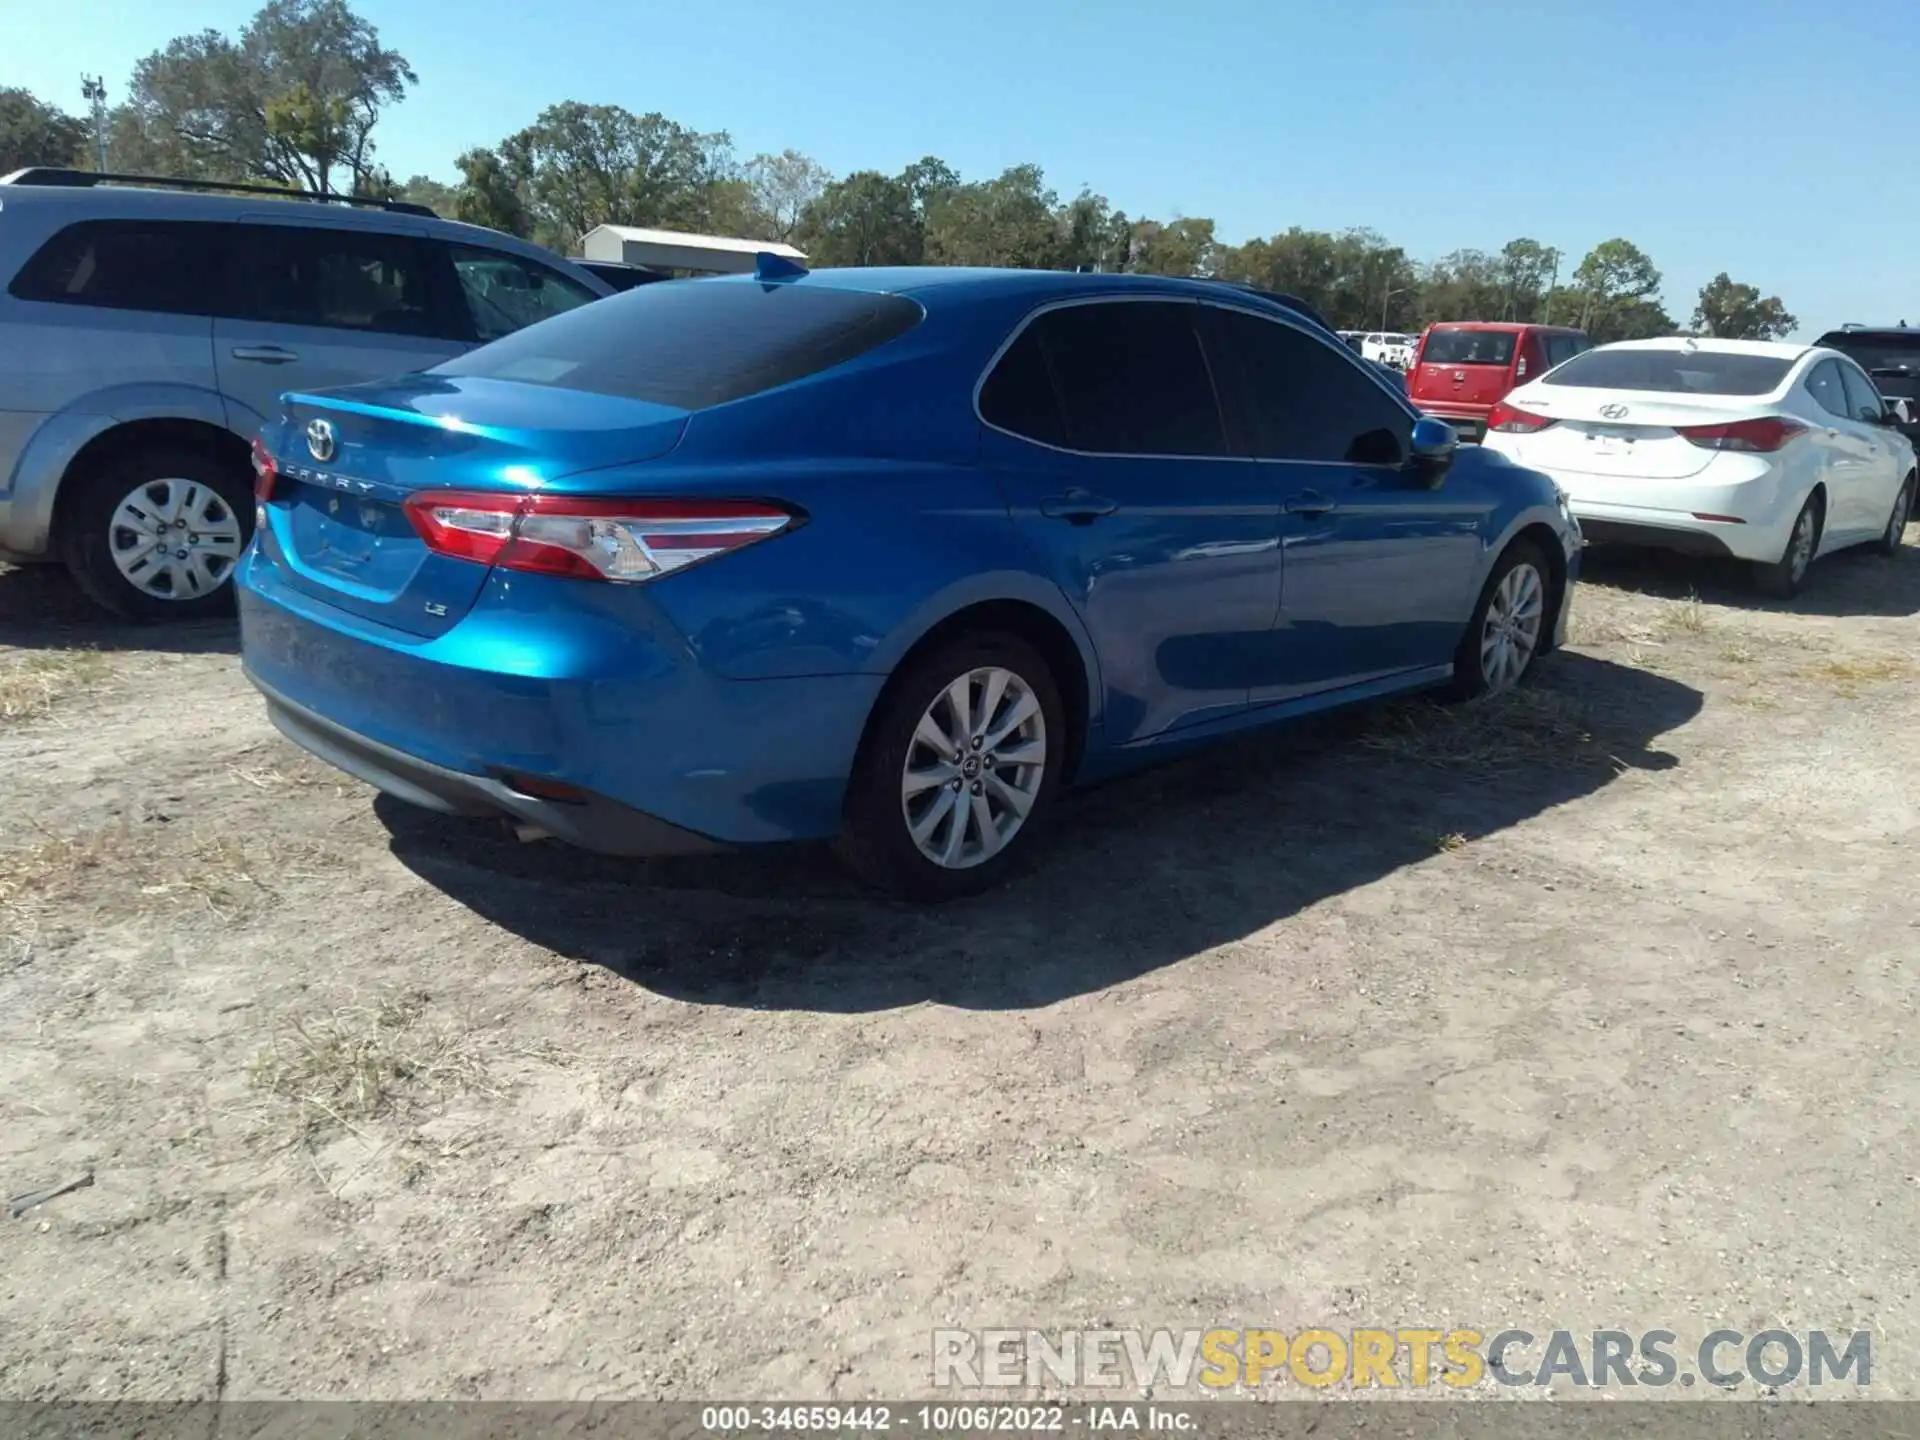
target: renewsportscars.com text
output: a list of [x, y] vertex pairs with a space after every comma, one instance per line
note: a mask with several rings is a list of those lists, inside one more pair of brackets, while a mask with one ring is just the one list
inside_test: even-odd
[[1867, 1386], [1873, 1373], [1871, 1332], [1713, 1330], [1692, 1343], [1663, 1328], [1644, 1332], [1398, 1327], [1356, 1329], [1139, 1331], [937, 1330], [931, 1347], [933, 1384], [943, 1389], [1074, 1388], [1258, 1389], [1278, 1385], [1330, 1388], [1621, 1387]]

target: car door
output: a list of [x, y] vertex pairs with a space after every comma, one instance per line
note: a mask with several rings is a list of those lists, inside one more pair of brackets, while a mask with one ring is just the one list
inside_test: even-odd
[[1809, 370], [1804, 386], [1818, 407], [1812, 439], [1821, 451], [1819, 477], [1828, 497], [1822, 537], [1823, 549], [1846, 543], [1859, 532], [1867, 506], [1865, 494], [1873, 488], [1872, 475], [1879, 461], [1863, 425], [1854, 418], [1840, 361], [1826, 358]]
[[1207, 340], [1217, 373], [1229, 378], [1230, 417], [1238, 440], [1254, 455], [1281, 511], [1281, 605], [1251, 693], [1254, 704], [1289, 700], [1449, 663], [1471, 611], [1482, 540], [1498, 497], [1483, 482], [1457, 472], [1436, 489], [1409, 466], [1413, 413], [1340, 349], [1275, 315], [1209, 304]]
[[1003, 351], [979, 390], [984, 459], [995, 471], [1017, 528], [1084, 621], [1097, 655], [1104, 690], [1103, 731], [1108, 743], [1125, 744], [1245, 711], [1251, 679], [1278, 605], [1277, 505], [1253, 460], [1229, 456], [1221, 411], [1197, 332], [1199, 306], [1191, 300], [1129, 298], [1060, 303], [1031, 316]]
[[473, 336], [444, 247], [424, 234], [309, 223], [243, 221], [230, 229], [232, 260], [222, 315], [214, 321], [215, 361], [233, 429], [255, 430], [278, 409], [278, 396], [287, 391], [312, 391], [423, 370], [472, 348]]
[[1862, 538], [1872, 538], [1886, 527], [1897, 493], [1911, 464], [1908, 445], [1887, 422], [1888, 405], [1869, 376], [1851, 362], [1838, 363], [1847, 394], [1849, 416], [1869, 454], [1862, 467], [1859, 494], [1860, 513], [1849, 532]]

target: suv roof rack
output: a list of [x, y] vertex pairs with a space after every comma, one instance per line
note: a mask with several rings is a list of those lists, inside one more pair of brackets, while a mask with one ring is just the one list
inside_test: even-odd
[[42, 186], [85, 188], [110, 183], [215, 193], [245, 193], [279, 198], [348, 204], [382, 209], [390, 212], [436, 218], [438, 214], [431, 207], [407, 201], [385, 200], [374, 197], [282, 188], [258, 184], [121, 173], [87, 171], [57, 167], [29, 167], [0, 178], [0, 183]]

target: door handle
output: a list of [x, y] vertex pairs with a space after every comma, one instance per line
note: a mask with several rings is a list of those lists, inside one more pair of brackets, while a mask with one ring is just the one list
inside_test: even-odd
[[1289, 514], [1320, 515], [1330, 512], [1336, 508], [1335, 502], [1317, 491], [1310, 490], [1297, 493], [1287, 498], [1284, 508]]
[[236, 346], [231, 351], [232, 359], [269, 364], [282, 364], [296, 362], [299, 358], [297, 353], [276, 345], [263, 345], [261, 346]]
[[1074, 487], [1059, 495], [1045, 497], [1039, 503], [1039, 511], [1044, 517], [1065, 519], [1076, 525], [1089, 524], [1094, 520], [1114, 513], [1118, 508], [1116, 502]]

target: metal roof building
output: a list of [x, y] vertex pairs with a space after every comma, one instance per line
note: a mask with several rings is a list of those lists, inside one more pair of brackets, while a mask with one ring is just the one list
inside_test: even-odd
[[589, 231], [582, 240], [582, 254], [587, 260], [614, 262], [656, 269], [681, 270], [709, 273], [753, 273], [756, 255], [766, 252], [804, 265], [807, 256], [794, 247], [776, 242], [715, 236], [606, 224], [602, 224]]

